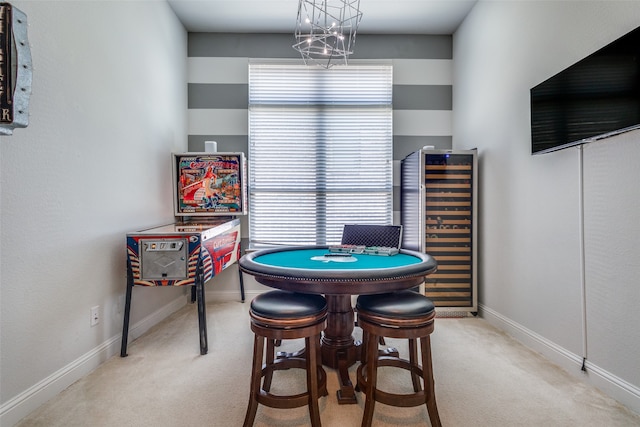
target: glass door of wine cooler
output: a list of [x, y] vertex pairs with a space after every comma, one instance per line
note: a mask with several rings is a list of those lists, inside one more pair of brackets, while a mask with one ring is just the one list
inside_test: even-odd
[[476, 226], [477, 174], [477, 150], [458, 151], [444, 150], [420, 150], [406, 157], [402, 164], [402, 220], [405, 231], [404, 247], [425, 252], [433, 256], [438, 261], [438, 271], [425, 277], [425, 295], [433, 301], [440, 313], [451, 312], [477, 312]]

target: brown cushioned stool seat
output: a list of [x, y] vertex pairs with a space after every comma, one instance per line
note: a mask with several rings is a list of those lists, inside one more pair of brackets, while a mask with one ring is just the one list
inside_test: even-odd
[[[319, 295], [303, 294], [274, 290], [259, 295], [252, 300], [250, 310], [251, 328], [254, 333], [254, 345], [250, 392], [250, 398], [244, 423], [245, 427], [252, 426], [256, 415], [258, 404], [276, 408], [293, 408], [308, 405], [312, 426], [321, 426], [318, 403], [319, 397], [327, 395], [326, 384], [326, 374], [321, 364], [320, 351], [320, 336], [326, 325], [327, 309], [326, 299]], [[297, 368], [306, 370], [307, 382], [307, 391], [299, 394], [283, 396], [270, 393], [271, 384], [274, 370]], [[303, 352], [275, 358], [275, 342], [288, 339], [298, 339], [305, 338], [305, 347]], [[267, 343], [266, 356], [264, 350], [265, 339]]]
[[[420, 294], [412, 291], [401, 291], [390, 293], [358, 296], [356, 307], [359, 325], [363, 331], [363, 349], [362, 361], [357, 371], [358, 388], [366, 394], [365, 408], [362, 421], [362, 427], [371, 425], [376, 401], [392, 406], [407, 407], [426, 405], [432, 427], [441, 426], [436, 403], [431, 357], [430, 336], [434, 329], [435, 307], [431, 300]], [[411, 375], [414, 393], [406, 394], [388, 393], [377, 388], [377, 367], [388, 366], [408, 370]], [[408, 339], [409, 349], [409, 360], [398, 357], [380, 354], [378, 350], [378, 341], [383, 337]], [[420, 340], [421, 354], [421, 365], [418, 359], [417, 348], [418, 339]]]

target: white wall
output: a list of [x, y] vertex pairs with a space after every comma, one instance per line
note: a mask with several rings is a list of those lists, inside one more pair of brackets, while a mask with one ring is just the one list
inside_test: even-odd
[[[585, 299], [582, 290], [580, 255], [580, 150], [576, 148], [538, 156], [530, 155], [529, 89], [636, 27], [640, 22], [640, 2], [614, 1], [544, 1], [480, 1], [454, 36], [454, 149], [478, 147], [480, 158], [479, 298], [483, 316], [584, 378], [600, 387], [635, 411], [640, 413], [640, 371], [638, 363], [640, 344], [638, 307], [640, 303], [640, 264], [638, 260], [640, 233], [637, 218], [640, 213], [640, 192], [636, 189], [640, 178], [640, 130], [584, 147], [585, 235]], [[580, 368], [583, 356], [587, 359], [587, 374], [581, 374]]]
[[[170, 152], [187, 150], [187, 34], [166, 2], [84, 1], [12, 1], [13, 5], [26, 13], [34, 68], [29, 127], [0, 138], [1, 174], [0, 393], [0, 425], [10, 425], [119, 350], [125, 283], [125, 233], [173, 221]], [[134, 289], [131, 324], [140, 326], [132, 339], [150, 324], [186, 302], [182, 289]], [[90, 307], [100, 305], [101, 324], [90, 328]]]

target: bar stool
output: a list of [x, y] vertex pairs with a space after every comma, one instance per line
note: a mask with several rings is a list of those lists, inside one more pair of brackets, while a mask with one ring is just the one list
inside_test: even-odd
[[[321, 427], [318, 402], [319, 398], [327, 395], [326, 382], [326, 373], [322, 367], [320, 353], [320, 336], [326, 325], [327, 309], [326, 300], [320, 295], [303, 294], [274, 290], [259, 295], [252, 300], [250, 310], [251, 328], [254, 333], [254, 345], [250, 392], [250, 398], [244, 422], [245, 427], [253, 426], [259, 403], [274, 408], [294, 408], [308, 405], [312, 427]], [[282, 396], [270, 393], [271, 384], [274, 370], [297, 368], [306, 370], [307, 391], [299, 394]], [[305, 346], [302, 352], [275, 357], [275, 343], [280, 340], [305, 338]], [[266, 357], [264, 353], [265, 339], [267, 343]], [[263, 367], [263, 356], [265, 360]]]
[[[440, 427], [441, 424], [436, 404], [430, 345], [430, 334], [434, 331], [435, 308], [431, 300], [421, 294], [411, 291], [400, 291], [391, 293], [358, 296], [356, 307], [359, 325], [363, 331], [363, 351], [361, 363], [357, 370], [357, 387], [366, 394], [365, 407], [362, 422], [363, 427], [371, 426], [376, 401], [396, 407], [411, 407], [426, 404], [432, 427]], [[410, 394], [396, 394], [383, 391], [377, 388], [377, 368], [384, 366], [400, 368], [410, 371], [414, 393]], [[399, 338], [408, 339], [410, 360], [388, 355], [379, 355], [378, 344], [381, 337]], [[421, 367], [417, 356], [417, 342], [419, 338], [421, 347]]]

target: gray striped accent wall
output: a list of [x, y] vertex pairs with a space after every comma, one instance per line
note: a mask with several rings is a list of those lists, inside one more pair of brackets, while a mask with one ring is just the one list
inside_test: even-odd
[[[410, 153], [428, 144], [440, 149], [450, 149], [452, 145], [452, 37], [444, 35], [376, 35], [360, 34], [357, 38], [354, 54], [349, 61], [368, 60], [391, 60], [393, 66], [394, 222], [400, 224], [400, 161]], [[204, 151], [204, 141], [217, 141], [218, 151], [240, 151], [248, 153], [248, 64], [250, 59], [299, 59], [299, 54], [290, 46], [294, 43], [293, 34], [250, 34], [188, 33], [188, 143], [189, 151]], [[248, 228], [243, 224], [243, 239]]]

